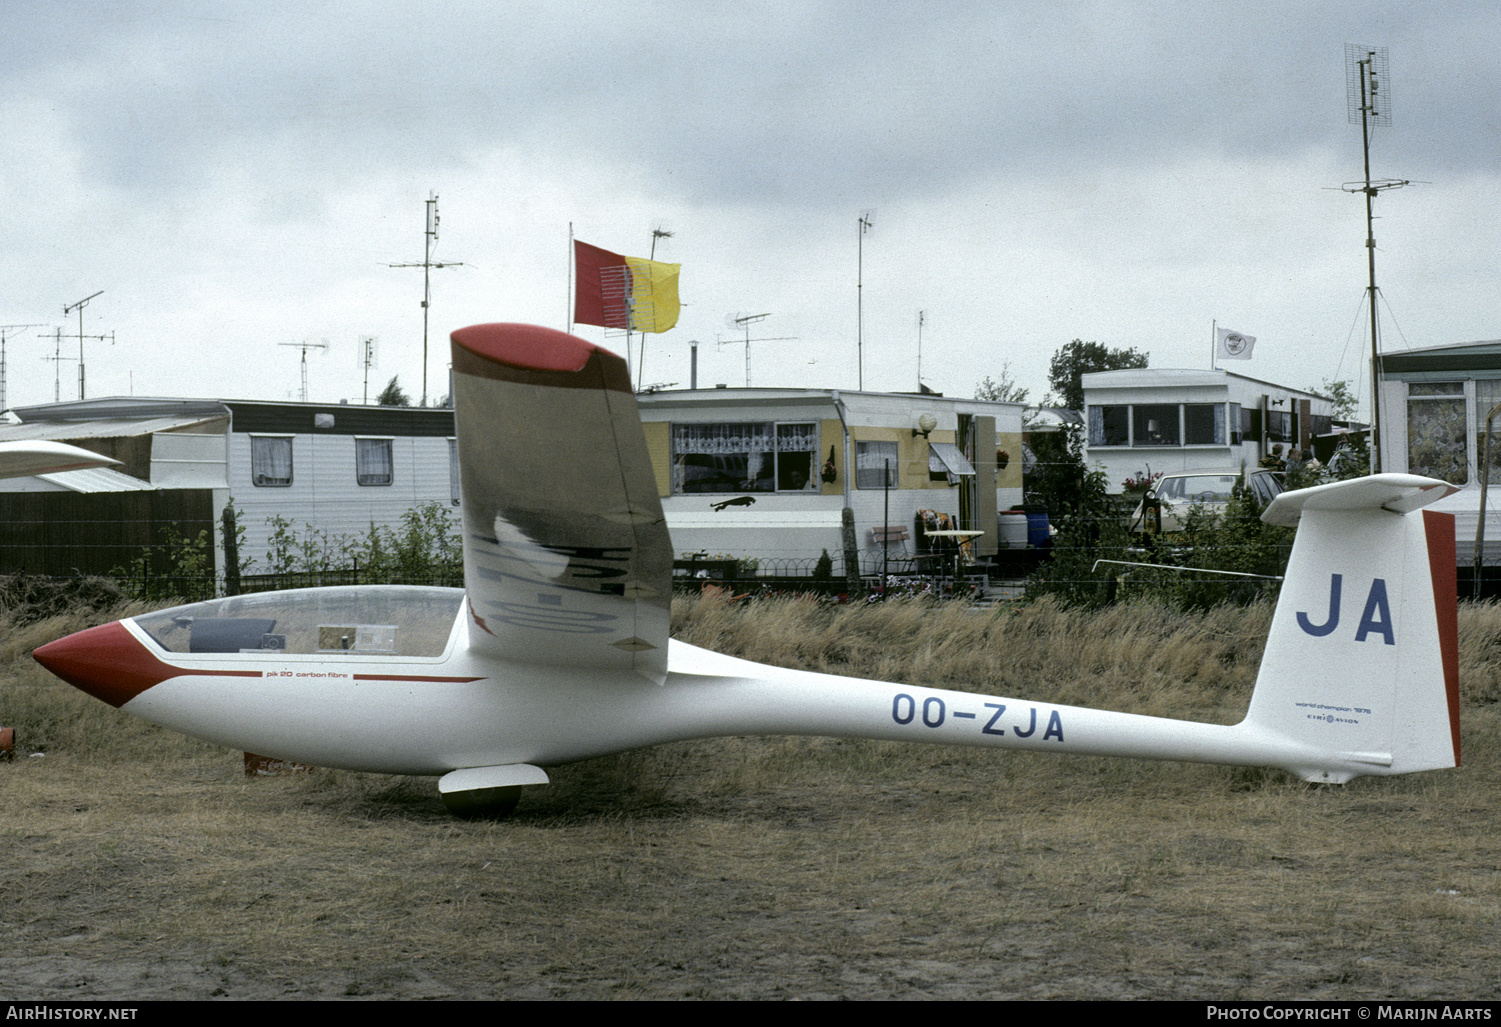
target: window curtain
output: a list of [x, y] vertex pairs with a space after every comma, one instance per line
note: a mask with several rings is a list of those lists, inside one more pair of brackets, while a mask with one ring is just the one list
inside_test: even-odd
[[1089, 405], [1088, 410], [1089, 431], [1088, 444], [1094, 446], [1102, 446], [1107, 444], [1105, 440], [1104, 415], [1104, 408], [1097, 405]]
[[387, 439], [355, 439], [357, 483], [363, 486], [390, 485], [392, 481], [392, 441]]
[[897, 487], [899, 472], [897, 460], [898, 454], [897, 442], [856, 442], [856, 489], [880, 489], [884, 487], [884, 477], [885, 465], [889, 460], [891, 471], [891, 486]]
[[292, 456], [292, 438], [270, 438], [252, 437], [252, 481], [256, 486], [283, 486], [291, 484], [293, 467]]
[[770, 452], [776, 449], [772, 423], [744, 423], [677, 424], [673, 425], [673, 446], [676, 454], [737, 454], [755, 452]]
[[1468, 478], [1466, 408], [1463, 382], [1410, 383], [1407, 406], [1408, 434], [1408, 461], [1410, 473], [1436, 478], [1457, 485], [1464, 485]]

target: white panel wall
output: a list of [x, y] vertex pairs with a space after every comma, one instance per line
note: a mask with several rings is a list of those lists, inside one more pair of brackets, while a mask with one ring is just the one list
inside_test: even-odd
[[150, 479], [153, 485], [159, 488], [224, 488], [227, 484], [227, 443], [225, 434], [198, 434], [179, 432], [160, 432], [152, 435]]
[[243, 552], [246, 573], [268, 573], [266, 558], [271, 530], [267, 520], [278, 515], [290, 521], [299, 535], [308, 524], [334, 538], [343, 535], [364, 536], [373, 524], [397, 529], [409, 509], [437, 501], [457, 516], [457, 508], [451, 504], [449, 441], [440, 437], [396, 437], [392, 444], [392, 484], [387, 486], [361, 486], [356, 481], [355, 436], [327, 434], [293, 436], [293, 481], [286, 487], [257, 487], [252, 483], [250, 434], [232, 433], [229, 442], [230, 489], [246, 540]]

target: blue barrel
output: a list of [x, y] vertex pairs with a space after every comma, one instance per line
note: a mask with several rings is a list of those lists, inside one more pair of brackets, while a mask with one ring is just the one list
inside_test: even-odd
[[1050, 538], [1049, 515], [1046, 507], [1028, 506], [1026, 510], [1028, 545], [1034, 548], [1041, 548], [1047, 545]]

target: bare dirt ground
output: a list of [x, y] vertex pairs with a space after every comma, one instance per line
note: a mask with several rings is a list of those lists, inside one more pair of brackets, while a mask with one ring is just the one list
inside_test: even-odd
[[[1272, 772], [819, 739], [732, 739], [679, 744], [560, 769], [508, 822], [458, 822], [442, 812], [431, 781], [329, 772], [247, 781], [234, 754], [160, 731], [85, 697], [18, 661], [0, 676], [0, 721], [19, 725], [17, 758], [0, 769], [0, 999], [555, 998], [1501, 999], [1494, 958], [1501, 927], [1501, 838], [1496, 810], [1501, 724], [1495, 703], [1466, 703], [1463, 769], [1317, 789]], [[1236, 720], [1244, 695], [1218, 713]]]
[[[233, 754], [206, 752], [145, 768], [84, 766], [61, 755], [3, 767], [0, 906], [7, 951], [0, 955], [0, 996], [8, 998], [961, 998], [1498, 998], [1494, 942], [1501, 933], [1501, 851], [1493, 805], [1476, 803], [1471, 771], [1316, 790], [1270, 776], [1212, 768], [905, 748], [877, 743], [768, 739], [703, 743], [562, 770], [553, 796], [541, 793], [507, 823], [456, 822], [443, 814], [428, 783], [323, 772], [308, 777], [244, 781]], [[654, 779], [649, 795], [628, 785], [635, 774]], [[753, 791], [738, 789], [737, 768], [755, 779]]]

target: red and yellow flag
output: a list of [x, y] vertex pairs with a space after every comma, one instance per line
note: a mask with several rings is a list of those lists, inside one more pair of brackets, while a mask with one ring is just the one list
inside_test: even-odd
[[624, 256], [575, 240], [575, 322], [625, 330], [658, 333], [672, 329], [679, 317], [678, 277], [681, 265]]

